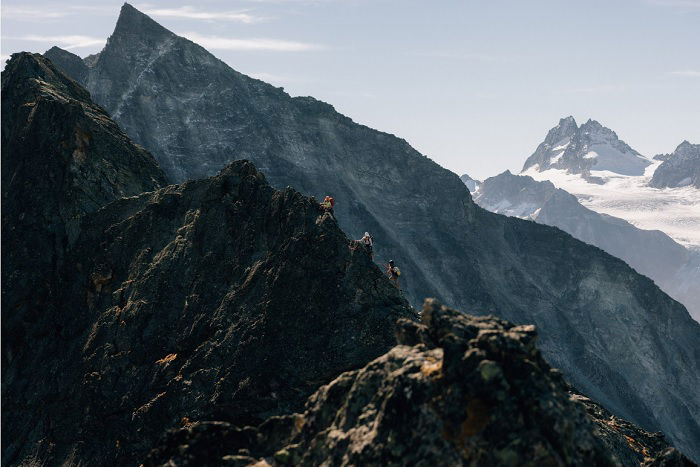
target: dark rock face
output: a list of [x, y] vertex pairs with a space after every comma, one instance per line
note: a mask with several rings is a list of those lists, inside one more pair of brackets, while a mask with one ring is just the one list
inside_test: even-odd
[[581, 406], [571, 401], [559, 372], [550, 368], [535, 346], [536, 334], [533, 326], [517, 326], [492, 317], [476, 318], [441, 306], [429, 299], [423, 308], [422, 325], [404, 320], [398, 333], [399, 345], [361, 369], [343, 374], [310, 397], [303, 413], [268, 420], [256, 429], [216, 425], [193, 426], [170, 434], [150, 455], [146, 465], [216, 465], [226, 459], [251, 462], [258, 458], [273, 465], [479, 465], [615, 465], [614, 459], [594, 435], [594, 426]]
[[[553, 228], [493, 214], [475, 206], [461, 180], [412, 149], [405, 141], [360, 125], [335, 112], [330, 105], [308, 98], [292, 98], [279, 89], [237, 73], [200, 47], [166, 30], [126, 4], [113, 34], [101, 54], [87, 64], [91, 70], [86, 84], [97, 100], [109, 110], [133, 138], [151, 150], [174, 180], [211, 174], [229, 160], [250, 158], [274, 187], [291, 186], [313, 196], [334, 195], [339, 226], [356, 239], [366, 230], [374, 235], [377, 260], [395, 259], [402, 271], [402, 288], [407, 300], [417, 305], [425, 296], [438, 296], [445, 302], [474, 313], [495, 313], [516, 323], [534, 323], [540, 328], [543, 354], [579, 388], [617, 414], [651, 429], [663, 430], [687, 453], [700, 444], [700, 397], [695, 390], [700, 379], [700, 330], [684, 309], [624, 263]], [[610, 136], [590, 123], [590, 133]]]
[[84, 60], [74, 54], [60, 48], [54, 46], [43, 54], [45, 58], [48, 58], [51, 62], [59, 64], [62, 72], [82, 84], [88, 77], [89, 73], [89, 69]]
[[343, 371], [361, 366], [393, 346], [395, 320], [414, 317], [414, 312], [363, 250], [348, 240], [329, 215], [321, 213], [316, 202], [290, 189], [275, 192], [249, 162], [236, 162], [215, 177], [110, 201], [159, 187], [163, 177], [147, 153], [131, 143], [75, 83], [56, 74], [50, 64], [39, 57], [23, 54], [15, 56], [3, 73], [3, 214], [2, 393], [3, 415], [3, 463], [122, 465], [136, 463], [167, 428], [209, 418], [251, 424], [273, 414], [296, 410], [317, 387]]
[[687, 141], [683, 141], [670, 155], [655, 156], [664, 161], [655, 171], [649, 185], [658, 188], [692, 186], [696, 188], [700, 188], [700, 144], [692, 144]]
[[476, 203], [492, 212], [531, 220], [560, 228], [580, 240], [600, 248], [614, 256], [623, 259], [637, 271], [651, 278], [670, 296], [684, 304], [696, 321], [700, 321], [700, 272], [700, 254], [685, 248], [660, 231], [641, 230], [624, 220], [592, 211], [580, 204], [576, 197], [556, 187], [549, 181], [539, 182], [528, 176], [519, 176], [506, 172], [485, 180], [473, 197]]
[[57, 313], [53, 306], [60, 291], [58, 272], [66, 260], [66, 246], [78, 236], [81, 217], [118, 198], [153, 190], [165, 184], [165, 178], [149, 153], [133, 144], [101, 108], [91, 102], [87, 92], [55, 69], [51, 63], [40, 55], [22, 53], [13, 55], [2, 74], [2, 314], [3, 371], [16, 355], [47, 331], [36, 323], [42, 316]]
[[552, 168], [565, 170], [570, 173], [581, 174], [585, 177], [589, 177], [591, 170], [605, 170], [625, 175], [644, 175], [644, 170], [651, 162], [618, 138], [616, 133], [593, 120], [589, 120], [579, 127], [572, 116], [561, 119], [558, 125], [549, 131], [545, 139], [525, 162], [523, 171], [533, 168], [539, 171], [543, 171]]

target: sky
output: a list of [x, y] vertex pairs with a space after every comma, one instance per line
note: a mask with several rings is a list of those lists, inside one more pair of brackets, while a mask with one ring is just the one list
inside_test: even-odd
[[[327, 102], [357, 122], [399, 136], [439, 164], [455, 172], [482, 179], [509, 169], [518, 173], [527, 158], [561, 117], [573, 115], [580, 124], [591, 118], [616, 131], [619, 137], [646, 156], [670, 152], [685, 139], [700, 144], [700, 0], [228, 0], [151, 0], [147, 2], [134, 1], [130, 3], [172, 31], [197, 42], [238, 71], [282, 87], [293, 96], [310, 95]], [[83, 57], [100, 51], [114, 28], [122, 1], [77, 1], [2, 0], [1, 52], [3, 63], [13, 51], [43, 52], [55, 44]]]

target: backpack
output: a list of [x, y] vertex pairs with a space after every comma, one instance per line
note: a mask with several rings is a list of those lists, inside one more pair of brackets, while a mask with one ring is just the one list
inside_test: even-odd
[[394, 271], [396, 276], [398, 277], [402, 274], [401, 273], [398, 267], [394, 267]]
[[328, 199], [328, 200], [330, 203], [331, 207], [334, 207], [334, 198], [329, 196]]

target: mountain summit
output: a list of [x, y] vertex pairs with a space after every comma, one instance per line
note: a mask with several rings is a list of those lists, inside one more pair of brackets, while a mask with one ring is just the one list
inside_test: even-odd
[[[335, 199], [338, 225], [356, 239], [368, 230], [375, 239], [375, 258], [384, 263], [393, 258], [401, 269], [402, 292], [412, 305], [419, 305], [425, 297], [434, 296], [467, 313], [494, 314], [517, 323], [539, 326], [542, 352], [552, 365], [560, 368], [579, 389], [615, 413], [647, 427], [665, 431], [682, 450], [700, 444], [700, 396], [697, 392], [700, 331], [683, 307], [621, 261], [554, 228], [492, 214], [475, 205], [460, 178], [417, 152], [404, 140], [358, 124], [335, 111], [332, 106], [309, 97], [292, 98], [280, 89], [240, 74], [191, 41], [157, 30], [149, 37], [126, 43], [111, 39], [90, 70], [87, 88], [137, 142], [152, 151], [171, 179], [179, 180], [209, 176], [235, 159], [250, 159], [275, 188], [293, 187], [318, 199], [330, 193]], [[690, 364], [663, 355], [683, 355]]]
[[687, 141], [683, 141], [671, 154], [655, 157], [663, 160], [662, 164], [656, 169], [649, 185], [656, 188], [692, 186], [696, 188], [700, 188], [700, 144], [692, 144]]
[[590, 119], [579, 127], [572, 116], [561, 119], [558, 125], [549, 131], [544, 141], [526, 161], [523, 168], [523, 172], [529, 170], [544, 171], [552, 168], [564, 170], [570, 173], [581, 174], [587, 177], [591, 176], [591, 171], [608, 171], [623, 175], [643, 175], [645, 168], [652, 163], [620, 139], [615, 132], [603, 126], [598, 122]]

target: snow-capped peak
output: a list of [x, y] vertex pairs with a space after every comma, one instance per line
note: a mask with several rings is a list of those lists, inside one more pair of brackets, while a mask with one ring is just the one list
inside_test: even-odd
[[561, 118], [558, 125], [549, 131], [544, 141], [527, 160], [522, 172], [529, 170], [544, 171], [552, 168], [565, 170], [569, 173], [581, 175], [592, 180], [594, 176], [591, 172], [610, 172], [622, 175], [643, 175], [645, 168], [651, 164], [649, 160], [619, 139], [616, 133], [591, 118], [578, 128], [573, 117]]

